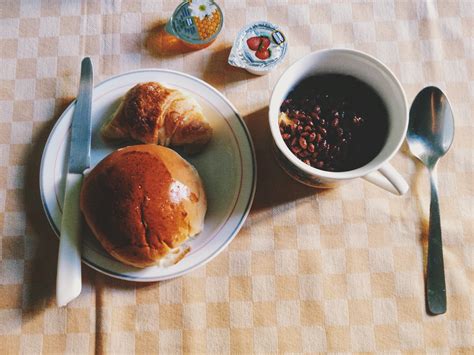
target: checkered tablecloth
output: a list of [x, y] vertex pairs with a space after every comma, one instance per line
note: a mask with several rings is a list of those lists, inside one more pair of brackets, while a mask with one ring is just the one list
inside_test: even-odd
[[[160, 56], [153, 52], [148, 42], [155, 26], [168, 18], [179, 1], [165, 0], [119, 1], [77, 1], [1, 0], [0, 11], [0, 353], [164, 353], [387, 352], [474, 353], [474, 171], [474, 1], [389, 1], [233, 0], [218, 1], [225, 14], [225, 26], [217, 42], [205, 50], [184, 54]], [[179, 70], [200, 77], [222, 91], [242, 113], [254, 138], [258, 162], [258, 184], [255, 202], [247, 222], [230, 246], [209, 264], [181, 278], [160, 283], [138, 284], [111, 279], [84, 266], [84, 287], [81, 296], [66, 308], [56, 308], [54, 293], [58, 241], [48, 225], [40, 203], [38, 179], [41, 154], [53, 124], [77, 92], [81, 57], [90, 55], [95, 65], [96, 83], [112, 75], [139, 68], [158, 67]], [[270, 137], [266, 122], [269, 97], [277, 78], [288, 65], [310, 51], [334, 47], [356, 48], [378, 57], [400, 78], [410, 103], [420, 88], [432, 83], [447, 92], [455, 114], [456, 136], [452, 149], [439, 164], [439, 180], [448, 302], [448, 313], [434, 317], [426, 315], [424, 299], [424, 263], [429, 196], [427, 172], [403, 148], [392, 162], [412, 186], [408, 195], [398, 198], [359, 179], [335, 190], [319, 191], [304, 187], [288, 178], [277, 166], [270, 151]], [[279, 71], [258, 78], [226, 64], [230, 46], [241, 25], [264, 18], [280, 25], [289, 38], [290, 52]]]

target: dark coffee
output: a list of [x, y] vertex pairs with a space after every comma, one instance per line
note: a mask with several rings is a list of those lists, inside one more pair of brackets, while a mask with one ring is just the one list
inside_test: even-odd
[[330, 171], [349, 171], [365, 165], [373, 159], [381, 150], [385, 143], [388, 133], [388, 115], [387, 110], [381, 98], [372, 88], [363, 82], [351, 76], [336, 74], [327, 74], [314, 76], [304, 80], [295, 87], [281, 105], [279, 123], [282, 136], [289, 149], [301, 160], [307, 164], [319, 169]]

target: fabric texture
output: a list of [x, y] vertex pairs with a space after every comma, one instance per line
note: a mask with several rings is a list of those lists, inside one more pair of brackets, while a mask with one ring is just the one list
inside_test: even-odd
[[[224, 13], [224, 28], [216, 42], [204, 50], [163, 56], [152, 51], [156, 26], [169, 17], [179, 1], [157, 0], [127, 1], [9, 1], [0, 5], [0, 353], [170, 353], [382, 352], [401, 353], [474, 353], [474, 145], [474, 1], [393, 1], [229, 0], [218, 1]], [[39, 191], [39, 168], [42, 151], [53, 124], [77, 93], [81, 58], [87, 55], [93, 59], [96, 83], [116, 74], [139, 68], [159, 67], [183, 71], [203, 79], [224, 93], [242, 114], [253, 136], [258, 160], [258, 182], [254, 205], [245, 225], [227, 249], [205, 266], [181, 278], [160, 283], [138, 284], [112, 279], [83, 266], [84, 282], [82, 294], [66, 308], [56, 308], [54, 293], [58, 242], [43, 213]], [[422, 87], [435, 84], [447, 93], [453, 108], [456, 128], [454, 145], [438, 166], [448, 306], [447, 314], [433, 317], [426, 314], [424, 296], [424, 268], [429, 200], [428, 173], [409, 153], [405, 144], [392, 162], [412, 187], [408, 194], [399, 198], [359, 179], [336, 189], [320, 191], [302, 186], [285, 175], [272, 157], [267, 117], [269, 96], [280, 74], [290, 64], [311, 51], [336, 47], [355, 48], [376, 56], [396, 74], [405, 89], [409, 105]], [[289, 41], [289, 53], [284, 63], [268, 76], [256, 77], [226, 64], [232, 42], [241, 26], [256, 20], [268, 20], [281, 26]]]

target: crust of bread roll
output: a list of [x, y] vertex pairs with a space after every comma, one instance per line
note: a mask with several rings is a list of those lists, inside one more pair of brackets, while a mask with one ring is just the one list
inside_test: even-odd
[[156, 264], [172, 249], [178, 246], [190, 236], [196, 235], [202, 230], [207, 206], [205, 192], [200, 178], [194, 167], [182, 158], [179, 154], [168, 148], [151, 144], [125, 147], [116, 151], [105, 158], [85, 177], [81, 191], [80, 206], [87, 223], [95, 236], [108, 253], [123, 263], [141, 268]]

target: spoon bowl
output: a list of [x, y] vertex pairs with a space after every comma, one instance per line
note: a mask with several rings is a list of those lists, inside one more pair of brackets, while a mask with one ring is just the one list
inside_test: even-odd
[[410, 117], [409, 126], [407, 134], [407, 140], [410, 150], [422, 163], [428, 167], [433, 167], [441, 156], [446, 154], [452, 144], [454, 137], [454, 119], [450, 104], [445, 94], [437, 87], [430, 86], [423, 89], [416, 97], [410, 109]]
[[430, 173], [431, 199], [430, 208], [430, 217], [428, 237], [428, 253], [426, 283], [426, 298], [428, 312], [435, 315], [446, 313], [446, 292], [442, 246], [440, 214], [438, 199], [436, 168], [437, 162], [449, 150], [454, 138], [454, 119], [450, 104], [446, 96], [439, 88], [431, 86], [423, 89], [416, 97], [411, 107], [407, 137], [407, 141], [412, 154], [418, 158], [428, 169]]

